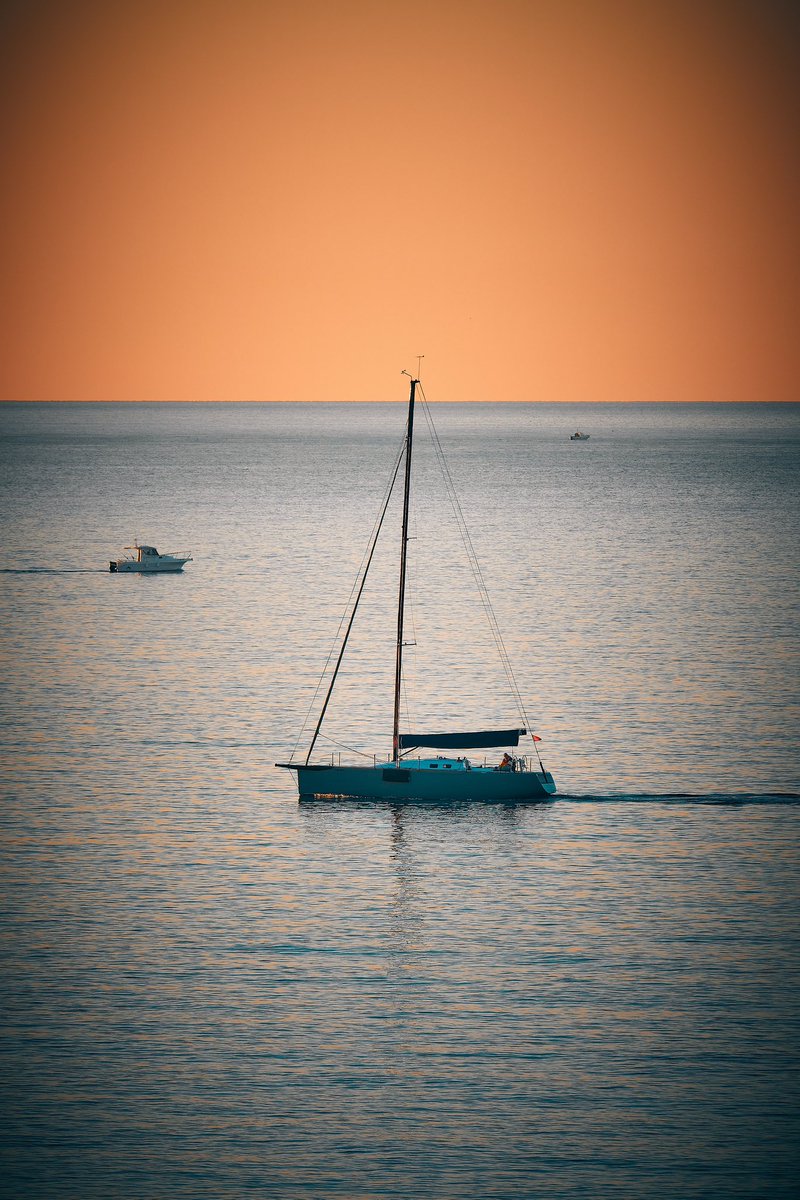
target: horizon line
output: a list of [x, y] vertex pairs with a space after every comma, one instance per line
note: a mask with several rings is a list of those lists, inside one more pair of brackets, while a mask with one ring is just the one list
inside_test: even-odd
[[[114, 399], [60, 398], [10, 398], [0, 398], [0, 404], [301, 404], [406, 404], [405, 399], [325, 399], [303, 400], [271, 399], [171, 398], [167, 399], [137, 398]], [[556, 404], [560, 405], [597, 404], [621, 405], [638, 404], [800, 404], [800, 399], [727, 399], [619, 400], [554, 400], [532, 399], [520, 400], [494, 399], [474, 400], [438, 398], [427, 402], [441, 404]]]

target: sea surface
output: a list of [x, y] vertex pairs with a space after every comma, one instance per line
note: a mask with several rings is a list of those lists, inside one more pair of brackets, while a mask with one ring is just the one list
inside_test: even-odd
[[[17, 1198], [363, 1200], [544, 1200], [677, 1197], [728, 1200], [795, 1197], [800, 1166], [798, 619], [800, 556], [800, 405], [430, 405], [537, 745], [560, 790], [553, 802], [517, 806], [298, 802], [292, 774], [274, 766], [307, 747], [322, 697], [319, 685], [403, 437], [404, 405], [392, 404], [6, 404], [0, 407], [0, 497], [2, 1026], [0, 1195]], [[418, 410], [403, 724], [453, 729], [518, 720]], [[318, 750], [321, 755], [387, 754], [390, 743], [399, 531], [393, 502]], [[107, 565], [136, 539], [194, 556], [180, 576], [112, 575]]]

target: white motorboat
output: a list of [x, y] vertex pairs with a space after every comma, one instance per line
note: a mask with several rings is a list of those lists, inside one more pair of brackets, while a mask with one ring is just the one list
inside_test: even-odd
[[125, 550], [134, 552], [109, 562], [109, 570], [113, 573], [174, 573], [182, 570], [186, 562], [192, 561], [191, 553], [187, 552], [161, 554], [154, 546], [141, 544], [135, 541], [133, 546], [125, 547]]

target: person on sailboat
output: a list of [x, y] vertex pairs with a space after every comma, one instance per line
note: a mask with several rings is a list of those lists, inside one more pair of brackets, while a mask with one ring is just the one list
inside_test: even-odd
[[515, 759], [506, 752], [503, 757], [499, 766], [499, 770], [504, 771], [513, 771], [515, 768]]

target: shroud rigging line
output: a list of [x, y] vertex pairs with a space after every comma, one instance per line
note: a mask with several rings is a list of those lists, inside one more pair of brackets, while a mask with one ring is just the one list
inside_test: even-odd
[[419, 384], [423, 411], [451, 504], [480, 597], [510, 689], [526, 728], [530, 733], [541, 769], [543, 769], [537, 744], [533, 738], [533, 732], [502, 635], [477, 555], [475, 551], [452, 478], [423, 387]]

